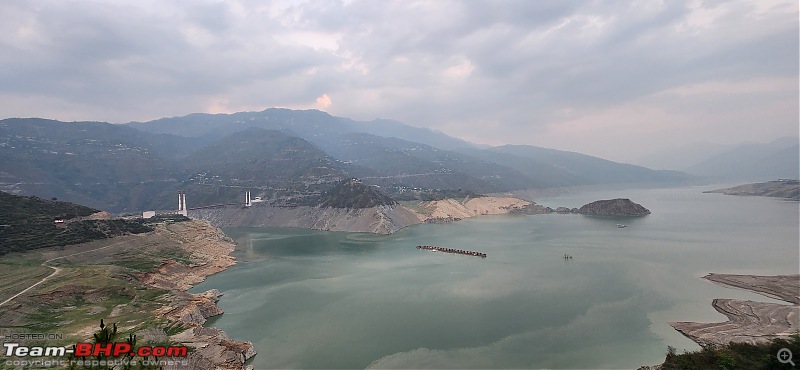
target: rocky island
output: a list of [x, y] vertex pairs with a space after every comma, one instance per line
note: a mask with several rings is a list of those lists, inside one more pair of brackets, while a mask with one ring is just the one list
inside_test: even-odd
[[617, 199], [605, 200], [599, 200], [585, 205], [572, 212], [588, 215], [617, 216], [643, 216], [651, 213], [648, 209], [639, 204], [632, 202], [630, 199], [618, 198]]

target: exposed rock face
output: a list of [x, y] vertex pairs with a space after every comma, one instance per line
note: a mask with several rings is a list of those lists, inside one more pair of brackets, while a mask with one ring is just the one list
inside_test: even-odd
[[600, 200], [584, 205], [577, 210], [577, 213], [589, 215], [622, 216], [642, 216], [650, 214], [650, 211], [639, 204], [632, 202], [630, 199], [618, 198], [617, 199], [607, 200]]
[[[171, 291], [168, 295], [169, 303], [155, 312], [161, 316], [175, 322], [181, 323], [186, 330], [169, 338], [195, 348], [188, 358], [189, 368], [204, 369], [242, 369], [246, 360], [254, 356], [256, 352], [251, 342], [240, 342], [229, 339], [223, 331], [215, 328], [206, 328], [202, 326], [208, 318], [222, 314], [223, 310], [216, 304], [222, 295], [218, 290], [213, 289], [200, 294], [193, 294], [186, 291], [209, 275], [222, 271], [235, 264], [235, 259], [229, 255], [235, 248], [233, 242], [218, 229], [204, 222], [198, 221], [191, 221], [173, 224], [171, 233], [182, 249], [190, 255], [191, 263], [187, 265], [170, 260], [165, 261], [155, 270], [136, 276], [142, 283]], [[166, 232], [161, 227], [155, 232]]]
[[191, 217], [205, 220], [219, 227], [296, 227], [332, 231], [369, 232], [381, 234], [390, 234], [410, 225], [417, 224], [423, 221], [416, 213], [399, 205], [383, 205], [361, 209], [327, 207], [323, 208], [303, 206], [299, 207], [279, 207], [263, 204], [256, 204], [251, 207], [228, 206], [216, 208], [203, 209], [188, 211]]
[[206, 322], [208, 318], [222, 314], [223, 310], [219, 307], [216, 304], [222, 295], [218, 290], [213, 289], [200, 294], [193, 294], [182, 292], [175, 294], [172, 298], [171, 304], [162, 308], [159, 312], [176, 322], [177, 321], [194, 326], [202, 326]]
[[420, 216], [423, 220], [434, 219], [460, 219], [473, 217], [481, 215], [492, 215], [514, 213], [520, 213], [532, 204], [530, 202], [510, 197], [478, 197], [461, 200], [449, 198], [449, 199], [426, 201], [420, 203]]
[[770, 297], [781, 299], [794, 304], [790, 305], [729, 299], [714, 299], [712, 304], [717, 311], [728, 317], [728, 322], [714, 323], [675, 322], [669, 324], [683, 334], [701, 345], [722, 345], [732, 342], [754, 343], [771, 341], [776, 338], [788, 339], [792, 335], [797, 333], [800, 315], [800, 298], [797, 293], [800, 289], [800, 275], [767, 276], [710, 274], [703, 278], [723, 285], [745, 289]]
[[787, 339], [798, 330], [796, 322], [800, 310], [798, 306], [783, 305], [769, 303], [728, 299], [714, 299], [712, 303], [713, 307], [728, 318], [727, 322], [715, 323], [674, 322], [670, 324], [677, 330], [701, 345], [722, 345], [732, 342], [754, 344], [760, 342], [767, 342], [775, 338], [782, 338]]
[[[172, 339], [195, 349], [188, 357], [188, 366], [184, 367], [190, 369], [241, 369], [250, 367], [243, 367], [244, 362], [256, 355], [251, 342], [239, 342], [231, 340], [227, 336], [222, 330], [215, 328], [206, 328], [198, 326], [171, 337]], [[197, 356], [199, 352], [203, 356]]]
[[543, 206], [539, 204], [534, 203], [530, 203], [526, 205], [509, 210], [509, 213], [514, 214], [527, 214], [531, 215], [536, 214], [548, 214], [556, 211], [550, 207]]
[[367, 208], [311, 207], [307, 206], [291, 207], [280, 207], [264, 204], [255, 204], [251, 207], [229, 206], [192, 210], [188, 211], [190, 217], [205, 220], [218, 227], [294, 227], [333, 231], [364, 232], [383, 234], [391, 234], [403, 228], [420, 223], [445, 223], [482, 215], [491, 215], [515, 213], [535, 214], [552, 212], [554, 210], [526, 201], [509, 197], [478, 197], [460, 200], [456, 199], [448, 199], [418, 202], [416, 211], [399, 204], [384, 204]]

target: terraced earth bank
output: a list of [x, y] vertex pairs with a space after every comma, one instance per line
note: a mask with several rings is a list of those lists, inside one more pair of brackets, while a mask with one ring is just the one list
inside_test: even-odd
[[731, 342], [756, 344], [765, 343], [777, 338], [789, 339], [791, 335], [797, 334], [800, 329], [800, 275], [763, 276], [745, 275], [710, 274], [702, 278], [721, 285], [748, 290], [773, 298], [779, 299], [791, 303], [790, 305], [729, 299], [714, 299], [712, 305], [719, 312], [728, 317], [728, 321], [719, 323], [673, 322], [669, 324], [674, 328], [701, 345], [723, 345]]

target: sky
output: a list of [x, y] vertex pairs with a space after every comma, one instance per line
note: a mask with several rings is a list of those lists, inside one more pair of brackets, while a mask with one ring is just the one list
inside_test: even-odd
[[0, 118], [41, 117], [69, 121], [93, 120], [120, 123], [201, 112], [228, 113], [279, 107], [320, 110], [358, 120], [395, 119], [417, 127], [427, 127], [483, 145], [528, 144], [575, 151], [624, 162], [691, 143], [767, 142], [782, 136], [797, 136], [800, 107], [798, 1], [683, 1], [441, 0], [187, 1], [139, 0], [135, 1], [3, 0], [0, 9]]

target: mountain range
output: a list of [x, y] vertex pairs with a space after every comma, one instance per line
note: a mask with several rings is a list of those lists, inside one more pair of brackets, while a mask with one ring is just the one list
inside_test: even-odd
[[798, 137], [784, 137], [765, 143], [758, 143], [748, 142], [730, 145], [703, 143], [688, 144], [680, 147], [661, 151], [639, 159], [640, 164], [654, 168], [669, 168], [704, 177], [714, 181], [764, 181], [783, 178], [790, 179], [798, 179], [800, 175], [800, 146]]
[[613, 184], [675, 185], [697, 181], [696, 177], [676, 171], [658, 171], [639, 166], [619, 163], [577, 153], [520, 145], [485, 148], [429, 129], [413, 127], [391, 120], [356, 121], [313, 110], [268, 109], [263, 111], [228, 114], [198, 114], [125, 124], [97, 122], [65, 122], [36, 118], [13, 118], [0, 121], [0, 189], [16, 193], [58, 198], [117, 213], [176, 208], [177, 191], [189, 193], [189, 207], [225, 203], [243, 203], [245, 190], [276, 206], [323, 205], [332, 207], [383, 204], [398, 200], [569, 186]]

